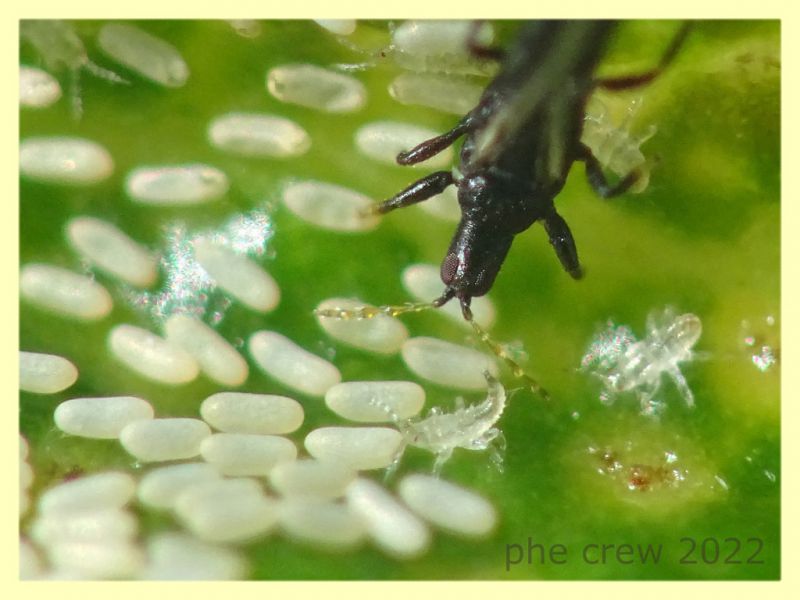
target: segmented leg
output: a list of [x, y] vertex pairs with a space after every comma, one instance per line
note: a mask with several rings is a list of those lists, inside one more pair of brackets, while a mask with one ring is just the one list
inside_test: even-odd
[[490, 444], [490, 458], [492, 465], [496, 468], [498, 472], [503, 473], [504, 471], [504, 461], [507, 443], [505, 438], [502, 432], [498, 430], [498, 432]]
[[656, 67], [646, 72], [634, 75], [603, 78], [596, 80], [596, 85], [605, 89], [612, 90], [623, 90], [632, 89], [648, 83], [657, 78], [673, 60], [688, 34], [691, 27], [690, 23], [684, 23], [675, 36]]
[[642, 414], [650, 416], [657, 416], [663, 409], [663, 403], [653, 399], [660, 388], [660, 379], [635, 390], [636, 395], [640, 402], [641, 412]]
[[96, 77], [100, 78], [115, 84], [130, 85], [129, 81], [123, 78], [116, 73], [108, 69], [106, 69], [96, 64], [91, 61], [87, 60], [83, 67], [90, 73]]
[[582, 154], [578, 158], [585, 162], [587, 179], [592, 187], [599, 196], [607, 199], [622, 194], [632, 187], [639, 179], [642, 175], [641, 170], [635, 169], [629, 173], [615, 184], [611, 185], [606, 178], [601, 165], [588, 147], [582, 145]]
[[387, 483], [390, 481], [394, 474], [397, 470], [399, 466], [406, 448], [406, 444], [407, 443], [403, 442], [398, 449], [395, 454], [392, 462], [386, 469], [384, 475], [384, 482]]
[[423, 161], [437, 154], [453, 144], [458, 138], [467, 133], [470, 127], [471, 121], [469, 113], [451, 130], [443, 134], [425, 141], [410, 150], [399, 153], [396, 159], [397, 163], [401, 165], [412, 165]]
[[438, 478], [444, 465], [450, 458], [452, 454], [452, 449], [446, 449], [436, 455], [436, 457], [433, 468], [432, 473], [436, 478]]
[[391, 198], [375, 206], [371, 210], [373, 213], [384, 214], [393, 210], [415, 204], [426, 200], [442, 192], [450, 185], [454, 182], [452, 173], [448, 171], [438, 171], [427, 176], [415, 182]]
[[70, 73], [71, 83], [70, 99], [72, 112], [75, 119], [78, 120], [82, 117], [83, 111], [83, 101], [81, 95], [81, 83], [80, 78], [82, 69], [97, 77], [115, 84], [131, 85], [129, 81], [121, 77], [112, 71], [99, 66], [87, 59], [80, 68], [72, 68]]
[[544, 226], [550, 241], [564, 269], [575, 279], [580, 279], [583, 274], [580, 266], [574, 239], [568, 226], [565, 220], [553, 210], [544, 219]]
[[477, 451], [486, 450], [490, 445], [501, 433], [499, 429], [495, 428], [492, 428], [488, 430], [481, 436], [473, 440], [468, 444], [467, 449]]
[[694, 408], [694, 398], [693, 393], [680, 370], [676, 366], [675, 368], [668, 370], [667, 373], [674, 382], [680, 393], [689, 408]]
[[[604, 389], [600, 391], [598, 398], [601, 403], [607, 406], [613, 405], [616, 399], [616, 395], [607, 389]], [[602, 378], [601, 374], [597, 376]]]
[[[481, 342], [485, 344], [495, 355], [506, 363], [516, 377], [523, 379], [534, 394], [538, 394], [546, 401], [550, 401], [550, 395], [532, 376], [528, 375], [522, 367], [507, 350], [507, 349], [492, 338], [474, 319], [470, 307], [462, 302], [462, 312]], [[492, 383], [488, 372], [484, 372], [484, 376], [487, 377], [487, 382], [491, 388]]]
[[80, 69], [74, 68], [70, 72], [70, 102], [72, 114], [75, 120], [80, 120], [83, 113], [83, 104], [81, 94]]

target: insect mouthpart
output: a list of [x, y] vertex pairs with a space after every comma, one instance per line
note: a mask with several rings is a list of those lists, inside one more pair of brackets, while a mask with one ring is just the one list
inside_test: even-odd
[[516, 41], [506, 49], [485, 46], [471, 36], [466, 45], [475, 58], [499, 61], [499, 72], [482, 93], [477, 105], [460, 119], [453, 128], [396, 155], [398, 165], [416, 165], [442, 153], [463, 137], [458, 165], [451, 169], [430, 173], [374, 207], [368, 215], [381, 215], [429, 200], [454, 185], [457, 189], [461, 218], [439, 272], [446, 289], [431, 303], [325, 310], [316, 314], [338, 318], [371, 318], [379, 314], [392, 316], [440, 307], [453, 298], [459, 299], [463, 316], [484, 344], [507, 363], [516, 376], [524, 378], [535, 393], [548, 396], [538, 383], [528, 376], [509, 351], [497, 342], [472, 318], [471, 298], [485, 295], [491, 288], [510, 249], [514, 237], [540, 221], [563, 268], [576, 280], [583, 276], [573, 235], [564, 219], [557, 212], [553, 202], [564, 186], [573, 162], [584, 161], [589, 183], [602, 198], [611, 198], [628, 190], [640, 179], [641, 171], [636, 168], [614, 184], [607, 181], [600, 161], [581, 140], [587, 103], [594, 89], [625, 90], [638, 87], [655, 79], [672, 61], [690, 29], [684, 24], [654, 69], [641, 73], [612, 78], [598, 78], [595, 73], [617, 24], [611, 20], [523, 22]]
[[446, 287], [447, 299], [455, 297], [468, 306], [472, 297], [485, 295], [491, 288], [496, 278], [513, 241], [513, 235], [499, 234], [495, 231], [485, 231], [474, 221], [462, 218], [451, 244], [448, 252], [442, 263], [440, 272], [441, 278]]

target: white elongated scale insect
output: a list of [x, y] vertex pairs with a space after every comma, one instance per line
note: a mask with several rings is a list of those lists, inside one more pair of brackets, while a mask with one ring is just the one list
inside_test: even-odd
[[337, 35], [345, 36], [350, 35], [356, 30], [356, 19], [315, 19], [314, 22], [325, 29]]
[[19, 384], [20, 390], [35, 393], [57, 393], [71, 386], [78, 378], [78, 370], [72, 362], [60, 356], [56, 355], [19, 351]]
[[20, 65], [19, 76], [20, 86], [19, 103], [20, 107], [37, 109], [49, 107], [60, 99], [62, 92], [61, 87], [57, 80], [49, 73], [39, 68]]
[[388, 92], [394, 99], [402, 104], [418, 105], [425, 106], [444, 112], [461, 115], [469, 111], [479, 100], [482, 91], [482, 87], [462, 77], [457, 77], [440, 74], [405, 72], [395, 78], [389, 85]]
[[495, 509], [487, 499], [464, 487], [436, 478], [419, 474], [410, 474], [399, 483], [398, 490], [399, 495], [412, 511], [434, 525], [457, 535], [475, 537], [486, 536], [497, 524], [497, 515]]
[[68, 242], [82, 257], [92, 265], [109, 274], [137, 287], [148, 287], [155, 283], [158, 275], [157, 258], [148, 249], [132, 239], [124, 232], [108, 221], [88, 216], [77, 216], [68, 221], [65, 231]]
[[124, 506], [133, 498], [136, 488], [136, 481], [133, 476], [127, 473], [115, 471], [107, 471], [86, 476], [52, 486], [39, 495], [37, 506], [39, 514], [62, 514], [120, 508]]
[[146, 205], [157, 206], [186, 206], [206, 203], [220, 198], [226, 194], [229, 188], [229, 180], [226, 174], [212, 166], [199, 163], [188, 163], [162, 166], [140, 166], [130, 171], [126, 178], [125, 187], [128, 196], [135, 202]]
[[359, 478], [348, 486], [346, 493], [347, 504], [364, 522], [367, 532], [377, 546], [395, 558], [406, 559], [416, 557], [425, 552], [430, 544], [431, 534], [425, 523], [416, 516], [390, 493], [377, 483], [365, 478]]
[[[407, 20], [392, 31], [392, 53], [397, 63], [404, 68], [419, 72], [442, 72], [450, 74], [464, 74], [485, 75], [492, 71], [495, 66], [488, 61], [478, 61], [468, 52], [468, 43], [474, 24], [468, 20]], [[490, 24], [483, 24], [475, 37], [483, 44], [490, 44], [495, 36]]]
[[303, 155], [311, 148], [311, 139], [307, 132], [298, 124], [286, 118], [271, 114], [250, 112], [230, 112], [214, 117], [207, 129], [207, 139], [212, 146], [231, 155], [247, 157], [259, 157], [288, 158]]
[[98, 47], [113, 60], [136, 73], [140, 76], [162, 86], [170, 88], [183, 87], [189, 76], [189, 67], [177, 49], [167, 42], [133, 25], [122, 23], [107, 23], [101, 28], [97, 38]]
[[241, 580], [248, 571], [247, 561], [234, 550], [224, 546], [206, 543], [188, 534], [172, 532], [162, 532], [150, 537], [146, 542], [148, 562], [140, 578], [146, 580], [171, 580], [175, 581], [202, 580], [216, 581], [223, 580]]
[[358, 232], [372, 230], [379, 224], [379, 217], [365, 214], [372, 202], [370, 198], [353, 190], [321, 181], [289, 181], [284, 187], [282, 194], [283, 202], [290, 211], [301, 219], [323, 229], [340, 232]]
[[267, 75], [266, 83], [267, 89], [272, 96], [283, 102], [306, 107], [328, 113], [348, 113], [360, 110], [366, 104], [367, 94], [365, 86], [354, 77], [310, 64], [287, 64], [272, 68]]
[[96, 142], [82, 137], [66, 136], [32, 136], [21, 140], [19, 159], [20, 174], [28, 179], [49, 184], [72, 186], [90, 186], [108, 179], [114, 171], [114, 161], [107, 149]]

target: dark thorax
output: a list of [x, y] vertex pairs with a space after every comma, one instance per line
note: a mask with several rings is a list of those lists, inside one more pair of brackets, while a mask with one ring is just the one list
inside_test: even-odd
[[467, 45], [476, 57], [501, 61], [500, 71], [483, 93], [477, 106], [461, 119], [454, 128], [396, 156], [400, 165], [415, 165], [435, 155], [464, 137], [458, 171], [438, 171], [423, 177], [369, 211], [380, 214], [422, 202], [443, 192], [449, 185], [457, 185], [461, 218], [440, 270], [445, 289], [433, 302], [317, 311], [318, 316], [340, 318], [371, 318], [382, 313], [391, 316], [438, 307], [457, 297], [463, 314], [479, 338], [539, 395], [549, 397], [536, 380], [528, 375], [504, 346], [496, 342], [472, 317], [471, 298], [486, 294], [492, 286], [516, 236], [540, 220], [563, 268], [575, 279], [583, 276], [570, 228], [555, 209], [553, 201], [563, 187], [573, 162], [584, 161], [589, 183], [601, 197], [608, 198], [626, 191], [641, 177], [635, 169], [611, 186], [606, 180], [600, 164], [589, 148], [581, 143], [586, 104], [595, 87], [616, 90], [635, 88], [651, 81], [672, 61], [690, 28], [684, 24], [655, 68], [643, 73], [613, 78], [598, 78], [595, 72], [617, 23], [613, 21], [548, 21], [522, 23], [516, 41], [506, 50], [478, 45], [474, 35]]
[[652, 81], [674, 57], [688, 31], [688, 26], [683, 26], [655, 68], [642, 74], [598, 80], [595, 72], [617, 23], [613, 21], [544, 21], [523, 23], [513, 44], [506, 50], [480, 46], [473, 40], [468, 43], [475, 56], [501, 60], [501, 70], [482, 95], [478, 104], [453, 129], [398, 155], [397, 162], [404, 165], [416, 164], [436, 154], [464, 136], [458, 174], [441, 171], [426, 176], [376, 207], [381, 214], [426, 200], [455, 183], [462, 216], [442, 265], [441, 276], [446, 290], [433, 304], [440, 306], [454, 297], [459, 299], [465, 318], [471, 320], [470, 298], [488, 293], [516, 236], [540, 220], [563, 267], [574, 279], [583, 276], [570, 228], [556, 210], [553, 201], [563, 187], [573, 162], [584, 161], [589, 182], [599, 195], [606, 198], [625, 192], [641, 175], [635, 170], [611, 186], [590, 149], [581, 143], [586, 104], [595, 87], [617, 90], [633, 88]]
[[[555, 212], [553, 201], [563, 187], [572, 162], [581, 156], [580, 143], [585, 105], [594, 86], [592, 75], [613, 26], [612, 22], [552, 21], [524, 24], [515, 43], [506, 53], [500, 73], [486, 89], [477, 106], [464, 119], [467, 130], [461, 152], [461, 179], [456, 182], [462, 218], [442, 267], [442, 279], [463, 302], [488, 292], [509, 249], [514, 236]], [[577, 261], [569, 270], [577, 271]]]

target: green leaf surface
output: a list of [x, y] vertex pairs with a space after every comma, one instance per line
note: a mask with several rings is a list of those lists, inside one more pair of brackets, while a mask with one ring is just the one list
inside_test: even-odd
[[[530, 358], [525, 366], [553, 396], [548, 404], [524, 389], [516, 390], [499, 424], [507, 442], [503, 473], [493, 468], [487, 452], [455, 451], [442, 476], [478, 491], [497, 507], [500, 525], [490, 537], [473, 541], [437, 531], [430, 552], [411, 562], [386, 557], [369, 544], [348, 554], [327, 553], [274, 535], [243, 547], [254, 579], [772, 579], [780, 577], [779, 364], [763, 372], [752, 362], [763, 344], [780, 351], [779, 23], [775, 21], [697, 22], [675, 61], [653, 84], [631, 92], [602, 95], [610, 119], [621, 119], [632, 100], [642, 99], [628, 126], [633, 135], [655, 125], [657, 133], [640, 148], [653, 168], [645, 191], [604, 202], [589, 187], [580, 164], [574, 167], [556, 205], [574, 234], [587, 276], [576, 283], [563, 272], [538, 223], [517, 238], [490, 295], [499, 316], [491, 332], [499, 340], [522, 345]], [[260, 36], [245, 39], [222, 21], [145, 21], [136, 25], [176, 46], [192, 69], [188, 84], [178, 89], [161, 88], [112, 63], [95, 46], [101, 22], [74, 23], [91, 59], [131, 81], [121, 86], [81, 73], [82, 118], [74, 118], [68, 97], [46, 110], [21, 110], [21, 139], [37, 135], [75, 135], [101, 142], [115, 158], [115, 175], [98, 185], [76, 189], [20, 179], [20, 263], [47, 262], [82, 271], [81, 262], [64, 240], [64, 225], [75, 214], [105, 218], [154, 250], [164, 250], [166, 225], [180, 221], [191, 231], [217, 229], [232, 215], [267, 207], [275, 230], [262, 263], [282, 287], [280, 308], [264, 317], [234, 302], [217, 328], [226, 339], [240, 343], [260, 328], [282, 332], [310, 351], [334, 360], [345, 380], [414, 379], [398, 355], [385, 357], [349, 348], [325, 336], [311, 312], [323, 298], [352, 296], [379, 305], [409, 301], [399, 277], [407, 264], [441, 262], [455, 227], [414, 207], [388, 214], [374, 231], [358, 234], [331, 233], [299, 220], [280, 203], [281, 185], [288, 179], [316, 179], [352, 188], [376, 200], [387, 199], [426, 171], [372, 162], [355, 149], [353, 131], [372, 120], [399, 120], [446, 132], [459, 117], [393, 101], [386, 86], [403, 68], [377, 51], [391, 41], [387, 22], [362, 22], [353, 35], [342, 39], [308, 21], [262, 22]], [[32, 496], [70, 475], [114, 468], [140, 474], [146, 470], [113, 441], [88, 440], [63, 434], [53, 426], [53, 409], [66, 398], [134, 394], [150, 400], [159, 416], [197, 416], [200, 401], [223, 388], [203, 377], [175, 389], [149, 382], [120, 366], [107, 350], [105, 338], [114, 324], [130, 323], [156, 330], [158, 323], [130, 301], [116, 280], [97, 274], [116, 301], [112, 315], [91, 325], [71, 321], [20, 301], [20, 348], [68, 356], [81, 370], [77, 384], [55, 395], [20, 394], [20, 430], [30, 443], [35, 479]], [[695, 349], [704, 356], [681, 367], [697, 401], [691, 411], [666, 377], [659, 393], [667, 406], [659, 419], [641, 415], [635, 395], [622, 393], [611, 406], [598, 401], [602, 381], [579, 369], [586, 347], [608, 319], [630, 326], [638, 337], [644, 336], [646, 315], [669, 305], [700, 316], [704, 331]], [[267, 69], [298, 61], [324, 66], [368, 63], [353, 75], [366, 85], [370, 98], [362, 111], [331, 115], [278, 101], [264, 89]], [[307, 155], [291, 159], [245, 159], [222, 153], [205, 140], [210, 119], [228, 111], [260, 111], [282, 115], [303, 125], [313, 143]], [[134, 166], [205, 162], [227, 172], [232, 188], [221, 201], [192, 208], [155, 208], [135, 204], [124, 194], [124, 177]], [[640, 71], [655, 63], [677, 27], [671, 22], [624, 23], [601, 69], [607, 74]], [[432, 311], [402, 318], [412, 334], [480, 346], [461, 326]], [[313, 427], [345, 423], [318, 399], [302, 398], [307, 420], [293, 438], [298, 444]], [[298, 395], [265, 376], [248, 357], [252, 373], [241, 391]], [[177, 527], [171, 516], [137, 507], [143, 535]], [[406, 472], [430, 470], [434, 458], [423, 450], [409, 449], [391, 486]], [[457, 392], [425, 383], [428, 406], [452, 407]], [[642, 564], [635, 546], [664, 544], [660, 561]], [[41, 66], [43, 57], [23, 40], [20, 63]], [[567, 549], [542, 561], [536, 544]], [[69, 97], [70, 69], [55, 72]], [[513, 36], [515, 23], [500, 23], [501, 39]], [[502, 378], [509, 390], [522, 386], [507, 372]], [[635, 560], [624, 552], [616, 554], [619, 544], [632, 544]], [[665, 475], [673, 466], [684, 475], [677, 483]], [[20, 522], [26, 532], [31, 515]]]

